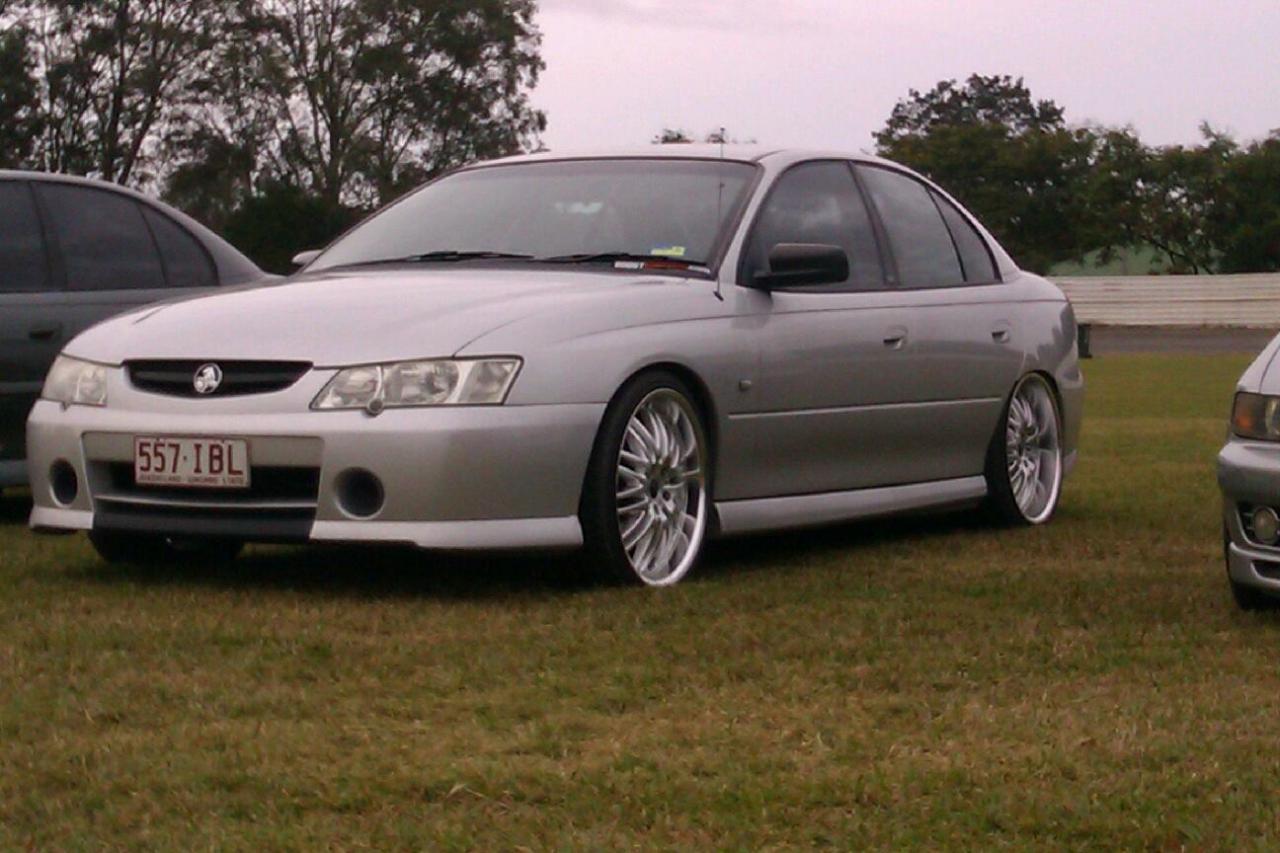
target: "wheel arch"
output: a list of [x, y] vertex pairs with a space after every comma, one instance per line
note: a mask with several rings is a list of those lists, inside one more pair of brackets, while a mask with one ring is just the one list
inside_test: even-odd
[[[639, 377], [652, 372], [667, 372], [677, 377], [688, 386], [693, 395], [693, 403], [702, 419], [708, 445], [709, 457], [709, 472], [713, 496], [719, 458], [719, 432], [718, 413], [713, 396], [707, 384], [697, 371], [685, 364], [669, 360], [659, 360], [635, 368], [615, 388], [601, 417], [592, 445], [592, 455], [602, 439], [607, 413], [624, 389]], [[709, 503], [710, 519], [718, 528], [718, 519], [713, 499]], [[585, 477], [579, 498], [580, 505], [586, 488]]]

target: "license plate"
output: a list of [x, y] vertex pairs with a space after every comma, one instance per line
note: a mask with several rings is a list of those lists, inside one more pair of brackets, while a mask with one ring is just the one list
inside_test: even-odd
[[250, 485], [248, 441], [239, 439], [174, 437], [147, 437], [137, 436], [134, 445], [135, 482], [140, 485], [227, 489], [247, 489]]

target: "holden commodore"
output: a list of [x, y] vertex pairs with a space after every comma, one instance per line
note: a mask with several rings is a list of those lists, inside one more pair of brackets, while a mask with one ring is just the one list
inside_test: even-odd
[[1223, 537], [1228, 581], [1236, 603], [1245, 611], [1280, 607], [1280, 443], [1280, 372], [1274, 362], [1280, 345], [1278, 336], [1264, 350], [1240, 378], [1234, 400], [1228, 439], [1218, 458], [1218, 478], [1223, 497]]
[[1076, 455], [1083, 392], [1072, 309], [1054, 284], [1021, 270], [985, 229], [944, 191], [907, 169], [865, 155], [683, 147], [577, 157], [543, 154], [472, 165], [432, 182], [377, 213], [321, 252], [299, 256], [304, 269], [283, 282], [148, 307], [101, 324], [71, 341], [51, 370], [27, 428], [35, 504], [30, 521], [36, 530], [83, 530], [107, 561], [234, 556], [244, 541], [404, 543], [441, 550], [583, 547], [608, 577], [657, 586], [677, 583], [693, 568], [709, 537], [824, 524], [906, 511], [985, 505], [1009, 524], [1038, 525], [1051, 518]]

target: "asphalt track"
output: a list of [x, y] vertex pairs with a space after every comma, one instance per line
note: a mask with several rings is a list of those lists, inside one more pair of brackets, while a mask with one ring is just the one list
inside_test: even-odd
[[1137, 327], [1093, 326], [1091, 337], [1091, 352], [1096, 358], [1111, 354], [1138, 353], [1258, 353], [1272, 338], [1278, 330], [1226, 328]]

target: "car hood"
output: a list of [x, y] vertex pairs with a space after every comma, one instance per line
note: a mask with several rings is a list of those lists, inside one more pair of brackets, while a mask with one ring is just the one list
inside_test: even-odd
[[575, 304], [615, 300], [641, 288], [689, 288], [690, 280], [585, 270], [491, 269], [406, 270], [402, 269], [304, 275], [264, 286], [231, 289], [204, 296], [153, 305], [113, 318], [85, 332], [66, 347], [69, 355], [111, 364], [139, 358], [173, 359], [308, 360], [321, 367], [453, 355], [475, 339], [502, 326], [542, 314], [554, 315]]

